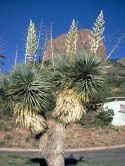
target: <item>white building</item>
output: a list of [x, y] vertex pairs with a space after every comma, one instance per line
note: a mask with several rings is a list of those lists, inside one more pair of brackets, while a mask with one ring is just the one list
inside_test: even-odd
[[[104, 108], [108, 108], [107, 107], [110, 109], [114, 110], [114, 115], [113, 119], [112, 124], [116, 126], [124, 126], [125, 124], [125, 102], [125, 97], [114, 97], [110, 98], [107, 99], [114, 99], [114, 101], [108, 102], [104, 104]], [[124, 100], [120, 101], [122, 99], [124, 99]]]

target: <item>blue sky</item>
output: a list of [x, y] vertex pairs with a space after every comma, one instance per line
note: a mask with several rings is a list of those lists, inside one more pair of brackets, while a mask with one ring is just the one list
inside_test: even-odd
[[[125, 33], [125, 0], [0, 0], [0, 29], [1, 39], [4, 44], [3, 52], [7, 55], [7, 59], [5, 60], [6, 64], [3, 69], [5, 72], [10, 70], [14, 62], [15, 53], [16, 45], [17, 45], [19, 50], [18, 54], [19, 54], [18, 60], [23, 61], [24, 59], [25, 42], [26, 34], [26, 30], [29, 24], [30, 19], [32, 19], [37, 27], [42, 19], [45, 25], [50, 26], [51, 20], [53, 24], [53, 36], [55, 37], [63, 33], [67, 32], [72, 21], [72, 19], [77, 19], [79, 23], [79, 29], [84, 29], [88, 28], [91, 29], [93, 25], [98, 14], [99, 14], [102, 9], [104, 13], [105, 27], [105, 38], [107, 49], [107, 55], [117, 39], [121, 34]], [[119, 46], [119, 47], [114, 53], [111, 58], [116, 58], [125, 56], [125, 39]]]

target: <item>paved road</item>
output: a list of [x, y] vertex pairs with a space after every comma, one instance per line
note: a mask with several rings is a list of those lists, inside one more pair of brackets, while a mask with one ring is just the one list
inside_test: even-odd
[[91, 162], [102, 163], [113, 163], [117, 164], [116, 163], [122, 164], [124, 163], [125, 165], [125, 148], [118, 148], [116, 149], [100, 150], [89, 151], [75, 152], [71, 153], [69, 152], [65, 154], [66, 157], [70, 157], [74, 155], [76, 157], [74, 158], [80, 159], [80, 156], [82, 160]]
[[[78, 150], [66, 150], [65, 153], [65, 157], [66, 161], [70, 161], [76, 163], [80, 160], [92, 162], [101, 163], [113, 163], [117, 164], [117, 163], [121, 164], [125, 164], [125, 147], [118, 147], [110, 149], [112, 148], [107, 149], [103, 148], [91, 149], [84, 149], [80, 151]], [[34, 159], [40, 160], [41, 156], [39, 150], [27, 151], [16, 151], [12, 149], [11, 149], [8, 151], [4, 149], [5, 150], [1, 150], [0, 148], [0, 155], [13, 155], [27, 157]], [[69, 165], [71, 165], [70, 163]]]

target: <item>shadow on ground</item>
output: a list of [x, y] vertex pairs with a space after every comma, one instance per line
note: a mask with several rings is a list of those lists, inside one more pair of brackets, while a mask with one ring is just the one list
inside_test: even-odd
[[[84, 157], [82, 156], [78, 157], [80, 158], [73, 157], [75, 156], [71, 154], [68, 158], [65, 158], [65, 166], [75, 165], [73, 166], [78, 165], [76, 164], [80, 161], [84, 161]], [[48, 166], [45, 160], [46, 159], [34, 158], [30, 160], [35, 163], [39, 163], [40, 165], [38, 166]]]
[[47, 166], [47, 164], [45, 160], [46, 159], [35, 158], [30, 160], [35, 163], [39, 163], [40, 165], [41, 166]]

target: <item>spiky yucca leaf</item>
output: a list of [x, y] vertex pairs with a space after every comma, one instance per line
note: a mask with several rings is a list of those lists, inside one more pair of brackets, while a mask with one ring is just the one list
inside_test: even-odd
[[24, 64], [23, 65], [21, 64], [22, 65], [17, 65], [12, 72], [11, 77], [11, 84], [8, 90], [8, 94], [11, 96], [12, 100], [16, 103], [16, 102], [20, 103], [20, 107], [21, 111], [22, 109], [26, 110], [30, 112], [34, 112], [39, 113], [37, 112], [45, 111], [48, 109], [50, 98], [50, 87], [49, 83], [44, 76], [44, 73], [40, 72], [34, 67], [30, 67]]
[[70, 123], [75, 122], [81, 119], [82, 116], [84, 111], [82, 102], [80, 101], [78, 97], [73, 90], [67, 89], [64, 90], [60, 93], [57, 95], [56, 105], [55, 109], [53, 113], [53, 116], [60, 121], [65, 124], [69, 124]]
[[74, 88], [77, 93], [81, 99], [85, 102], [89, 102], [95, 95], [98, 95], [99, 91], [101, 91], [104, 87], [105, 82], [106, 78], [106, 74], [105, 61], [99, 61], [97, 57], [96, 56], [92, 56], [84, 52], [84, 53], [77, 55], [77, 58], [75, 55], [73, 63], [71, 64], [71, 68], [65, 74], [66, 81], [67, 80], [69, 80], [69, 86]]

